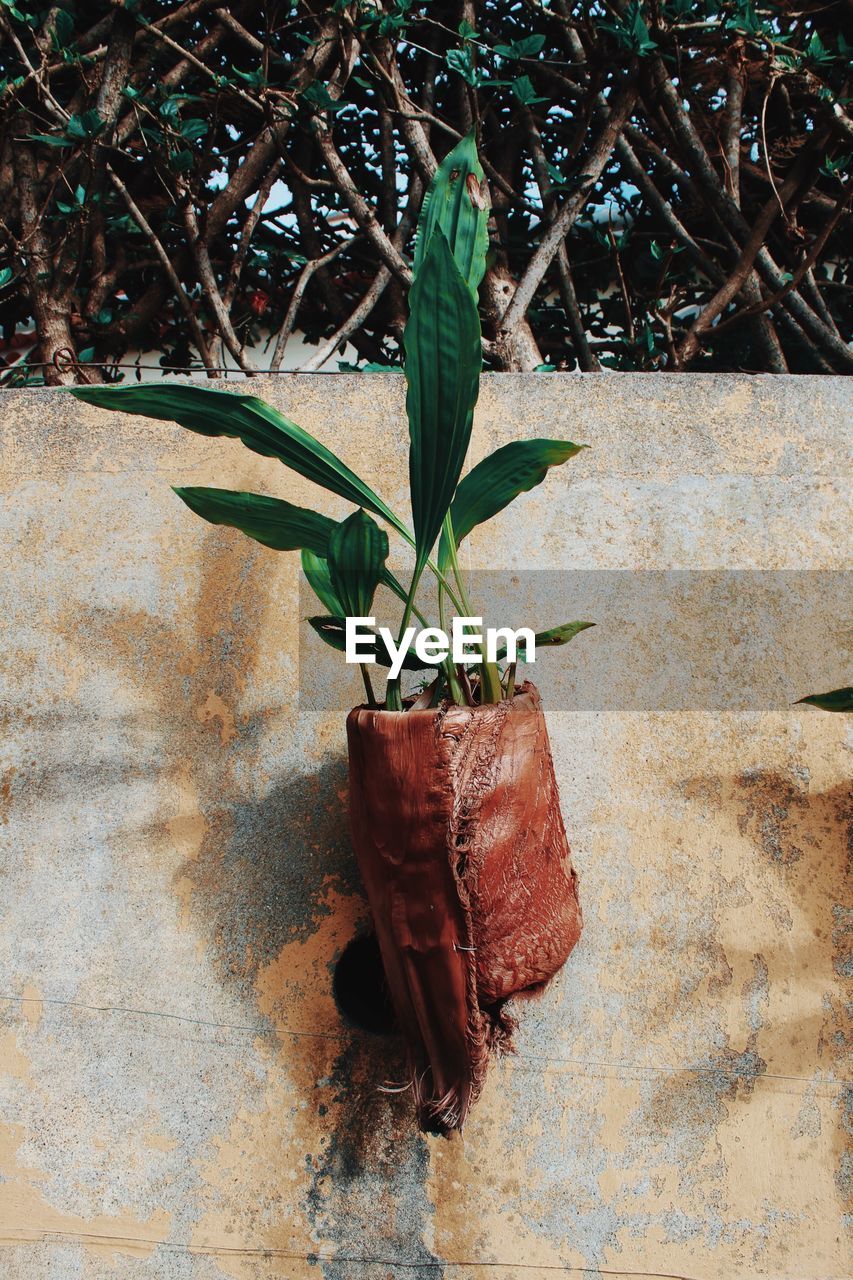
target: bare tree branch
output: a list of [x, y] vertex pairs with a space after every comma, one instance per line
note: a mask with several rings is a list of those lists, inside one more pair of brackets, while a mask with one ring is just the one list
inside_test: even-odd
[[228, 310], [220, 292], [205, 240], [201, 233], [190, 192], [184, 194], [184, 216], [188, 234], [189, 248], [195, 262], [203, 294], [217, 322], [222, 340], [240, 368], [251, 377], [256, 371], [244, 355], [242, 345], [233, 328]]
[[109, 166], [108, 173], [111, 181], [124, 200], [130, 214], [148, 240], [161, 263], [171, 283], [183, 311], [186, 316], [198, 350], [205, 367], [211, 372], [214, 367], [208, 344], [191, 303], [165, 249], [122, 181]]
[[16, 158], [25, 274], [43, 361], [47, 363], [44, 380], [51, 385], [67, 385], [73, 381], [73, 374], [59, 367], [57, 357], [60, 352], [73, 352], [74, 348], [66, 307], [57, 302], [51, 288], [53, 269], [51, 245], [45, 233], [38, 197], [38, 175], [31, 151], [24, 145], [17, 149]]
[[[316, 272], [326, 266], [353, 243], [355, 236], [342, 241], [321, 257], [311, 260], [304, 265], [295, 286], [281, 327], [278, 332], [269, 368], [270, 372], [275, 373], [280, 370], [287, 343], [293, 331], [300, 303], [310, 280]], [[338, 340], [332, 350], [350, 334], [346, 333], [344, 339]], [[351, 315], [346, 323], [351, 321]]]
[[767, 201], [752, 230], [739, 259], [726, 282], [699, 313], [692, 325], [678, 352], [680, 362], [685, 365], [692, 359], [699, 347], [702, 335], [709, 330], [714, 321], [736, 296], [749, 276], [752, 266], [772, 224], [780, 212], [784, 214], [786, 202], [793, 197], [809, 168], [809, 156], [802, 153], [793, 166], [790, 174], [780, 189], [774, 189], [773, 199]]
[[332, 336], [323, 343], [315, 354], [299, 368], [299, 372], [314, 372], [320, 369], [333, 354], [342, 346], [369, 315], [391, 278], [391, 273], [387, 266], [382, 266], [358, 305], [345, 322]]
[[[372, 310], [391, 278], [391, 269], [386, 265], [381, 268], [358, 305], [349, 317], [308, 362], [301, 367], [301, 371], [310, 372], [318, 370], [365, 320]], [[414, 178], [411, 184], [407, 206], [393, 237], [394, 247], [405, 242], [411, 230], [420, 205], [423, 189], [419, 180]]]
[[622, 127], [631, 112], [636, 96], [634, 77], [629, 74], [616, 94], [607, 120], [601, 129], [585, 162], [585, 174], [577, 191], [567, 199], [544, 234], [521, 279], [503, 316], [498, 342], [505, 342], [523, 318], [554, 256], [589, 197], [590, 193], [611, 155]]
[[[579, 367], [586, 372], [601, 372], [600, 362], [591, 349], [584, 327], [570, 266], [565, 239], [558, 247], [556, 259], [561, 298], [578, 360]], [[544, 208], [549, 217], [553, 219], [556, 203], [553, 193], [541, 136], [533, 114], [529, 107], [525, 107], [524, 116], [531, 147], [533, 167]]]
[[745, 309], [737, 312], [721, 321], [714, 329], [715, 335], [744, 320], [779, 305], [787, 294], [795, 289], [809, 272], [841, 218], [850, 206], [850, 194], [846, 193], [837, 203], [835, 211], [816, 238], [802, 262], [782, 290]]
[[383, 261], [407, 288], [411, 283], [412, 273], [399, 251], [381, 227], [374, 211], [358, 190], [336, 149], [328, 129], [319, 118], [314, 118], [311, 127], [333, 180], [344, 198], [357, 224], [373, 243]]

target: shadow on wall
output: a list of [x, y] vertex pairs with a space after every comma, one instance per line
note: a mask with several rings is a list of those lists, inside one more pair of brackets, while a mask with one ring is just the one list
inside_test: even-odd
[[[682, 792], [701, 821], [716, 825], [714, 839], [744, 842], [760, 864], [762, 892], [759, 901], [742, 877], [718, 874], [716, 887], [692, 909], [682, 896], [674, 919], [661, 918], [664, 931], [688, 924], [686, 946], [679, 950], [681, 980], [669, 1002], [649, 1010], [650, 1023], [670, 1023], [694, 1010], [694, 992], [704, 984], [721, 1013], [723, 1004], [741, 1003], [742, 1041], [708, 1041], [709, 1053], [695, 1061], [693, 1070], [658, 1085], [642, 1117], [646, 1141], [668, 1149], [670, 1158], [686, 1167], [697, 1158], [733, 1105], [763, 1104], [756, 1086], [764, 1075], [808, 1083], [815, 1076], [842, 1080], [832, 1096], [837, 1118], [831, 1140], [836, 1154], [836, 1181], [843, 1196], [852, 1193], [853, 1169], [850, 1161], [851, 1091], [842, 1084], [848, 1042], [844, 1007], [825, 993], [819, 1011], [807, 993], [826, 989], [832, 976], [850, 973], [853, 914], [845, 905], [853, 847], [853, 789], [844, 783], [824, 791], [810, 791], [806, 773], [751, 768], [730, 777], [696, 776], [682, 783]], [[720, 943], [721, 921], [727, 908], [755, 911], [760, 951]], [[804, 991], [803, 1015], [774, 1021], [772, 994], [799, 990]], [[807, 1092], [793, 1136], [818, 1136], [821, 1125], [820, 1110]]]
[[[141, 694], [141, 711], [128, 718], [146, 749], [138, 756], [126, 745], [127, 768], [145, 770], [191, 796], [204, 833], [197, 848], [174, 872], [174, 891], [189, 929], [203, 940], [218, 980], [245, 1005], [245, 1020], [274, 1046], [274, 1077], [289, 1080], [310, 1110], [309, 1212], [322, 1226], [321, 1234], [364, 1257], [373, 1242], [357, 1234], [385, 1212], [397, 1257], [434, 1270], [435, 1258], [423, 1245], [428, 1147], [414, 1131], [410, 1096], [381, 1093], [376, 1085], [404, 1080], [403, 1048], [398, 1038], [373, 1036], [345, 1025], [332, 1000], [333, 971], [342, 949], [365, 924], [367, 912], [348, 835], [346, 760], [341, 719], [340, 749], [318, 756], [311, 722], [282, 722], [280, 706], [240, 715], [261, 653], [267, 603], [265, 554], [214, 529], [206, 535], [200, 557], [202, 577], [192, 628], [178, 614], [174, 625], [141, 609], [81, 610], [72, 621], [76, 636], [85, 636], [87, 660], [115, 671]], [[152, 845], [173, 845], [173, 814], [165, 813], [150, 830]], [[246, 1160], [263, 1170], [265, 1155], [247, 1152]], [[272, 729], [281, 759], [268, 759]], [[287, 1119], [271, 1112], [270, 1124], [279, 1130]], [[299, 1038], [288, 1037], [286, 1027], [300, 1028]], [[265, 790], [255, 781], [273, 775]]]
[[[145, 706], [133, 716], [149, 748], [144, 754], [151, 771], [182, 785], [203, 818], [205, 832], [200, 848], [176, 871], [175, 880], [190, 885], [190, 910], [223, 978], [248, 997], [257, 971], [272, 960], [284, 944], [313, 931], [325, 911], [330, 881], [343, 894], [358, 894], [358, 877], [348, 838], [346, 804], [347, 765], [343, 750], [317, 757], [307, 732], [301, 736], [297, 717], [283, 720], [281, 707], [265, 707], [246, 716], [240, 712], [271, 629], [266, 625], [268, 553], [230, 534], [212, 530], [206, 533], [200, 555], [202, 572], [192, 628], [178, 612], [173, 623], [140, 609], [87, 610], [73, 619], [74, 632], [85, 637], [87, 656], [119, 671], [141, 694]], [[171, 814], [165, 814], [153, 833], [168, 841]], [[276, 748], [269, 748], [271, 731], [276, 734]], [[121, 778], [121, 763], [115, 762], [116, 780]]]
[[[733, 799], [738, 832], [751, 838], [766, 863], [775, 868], [782, 886], [805, 921], [810, 937], [805, 947], [786, 946], [782, 929], [779, 945], [765, 952], [775, 982], [794, 985], [812, 976], [814, 983], [826, 986], [829, 962], [836, 975], [847, 978], [853, 970], [853, 912], [849, 904], [850, 875], [853, 870], [853, 787], [845, 782], [823, 792], [808, 792], [806, 779], [795, 774], [752, 769], [731, 780], [726, 790]], [[782, 1062], [790, 1050], [804, 1053], [797, 1074], [843, 1075], [849, 1049], [849, 1025], [845, 1009], [824, 994], [821, 1014], [810, 1014], [776, 1027], [769, 1023], [763, 1036], [764, 1052]], [[853, 1192], [853, 1163], [849, 1146], [853, 1127], [853, 1088], [841, 1086], [834, 1103], [838, 1115], [831, 1140], [836, 1159], [836, 1183], [843, 1198], [849, 1200]], [[803, 1133], [815, 1137], [820, 1130], [820, 1115], [813, 1105], [810, 1115], [806, 1106], [800, 1123]]]

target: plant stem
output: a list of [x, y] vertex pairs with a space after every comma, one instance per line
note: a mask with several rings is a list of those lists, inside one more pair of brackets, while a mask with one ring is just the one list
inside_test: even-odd
[[[457, 546], [450, 514], [448, 511], [444, 523], [444, 530], [447, 542], [449, 559], [454, 578], [456, 582], [466, 616], [475, 616], [468, 596], [457, 555]], [[495, 703], [501, 701], [503, 693], [499, 672], [497, 666], [484, 660], [481, 665], [480, 675], [481, 703]]]
[[[461, 702], [463, 695], [462, 689], [458, 681], [451, 657], [450, 656], [440, 665], [449, 684], [452, 700]], [[444, 588], [439, 580], [438, 593], [438, 598], [440, 621], [442, 628], [446, 630], [446, 623], [444, 599]], [[422, 612], [412, 603], [412, 613], [421, 624], [423, 628], [428, 628], [430, 624]]]
[[[455, 608], [460, 612], [463, 607], [452, 588], [444, 573], [432, 559], [427, 559], [426, 566], [432, 572], [440, 586], [446, 590]], [[416, 548], [415, 539], [400, 519], [393, 514], [387, 507], [380, 514], [400, 535], [412, 548]]]
[[[439, 585], [439, 589], [446, 591], [456, 610], [461, 612], [464, 607], [464, 600], [460, 601], [446, 577], [438, 567], [431, 560], [427, 562], [427, 566], [433, 573]], [[461, 586], [460, 585], [457, 579], [457, 586]]]
[[367, 697], [369, 708], [376, 709], [378, 705], [376, 701], [371, 681], [366, 666], [362, 663], [360, 667]]
[[[464, 700], [464, 693], [451, 657], [449, 655], [443, 664], [451, 699], [456, 703], [461, 705]], [[444, 589], [439, 582], [438, 599], [440, 627], [447, 633], [447, 625], [446, 606]]]
[[[414, 570], [405, 605], [397, 641], [398, 645], [401, 643], [410, 619], [414, 606], [414, 599], [423, 571], [424, 563], [417, 563]], [[400, 677], [398, 676], [394, 679], [388, 681], [386, 688], [386, 710], [402, 712], [402, 701], [400, 687]]]

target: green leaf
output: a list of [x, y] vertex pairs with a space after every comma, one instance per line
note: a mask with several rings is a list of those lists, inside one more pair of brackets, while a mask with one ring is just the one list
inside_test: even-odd
[[338, 361], [338, 371], [344, 373], [388, 373], [399, 374], [403, 372], [403, 365], [395, 365], [379, 362], [367, 362], [362, 366], [346, 361]]
[[26, 135], [28, 140], [40, 142], [47, 145], [59, 148], [69, 147], [71, 144], [70, 140], [63, 136], [39, 134]]
[[5, 287], [13, 278], [13, 273], [12, 269], [8, 267], [0, 268], [0, 288]]
[[71, 14], [63, 9], [57, 9], [54, 16], [53, 28], [51, 32], [51, 43], [55, 51], [60, 51], [71, 43], [74, 31], [74, 20]]
[[[554, 165], [546, 161], [547, 170], [552, 181], [551, 192], [560, 192], [571, 193], [591, 181], [591, 175], [586, 173], [577, 173], [565, 178], [559, 169]], [[597, 237], [605, 246], [609, 246], [609, 240], [601, 233], [597, 233]]]
[[[301, 558], [303, 571], [308, 581], [329, 614], [343, 616], [346, 612], [336, 594], [332, 582], [327, 559], [303, 549]], [[383, 569], [380, 581], [405, 603], [407, 599], [407, 591], [387, 567]]]
[[547, 97], [537, 95], [535, 89], [529, 76], [524, 75], [517, 78], [513, 81], [511, 86], [514, 96], [524, 105], [533, 105], [540, 102], [548, 101]]
[[70, 389], [70, 395], [98, 407], [174, 422], [203, 436], [239, 438], [247, 448], [263, 456], [274, 458], [320, 486], [383, 517], [408, 540], [411, 536], [405, 526], [369, 487], [322, 444], [259, 398], [191, 385], [140, 384], [126, 387], [89, 386]]
[[92, 108], [78, 115], [72, 115], [66, 126], [66, 133], [68, 137], [77, 140], [87, 140], [96, 136], [104, 127], [105, 123], [96, 109]]
[[596, 25], [601, 29], [610, 32], [623, 47], [640, 56], [646, 56], [657, 48], [657, 44], [651, 37], [647, 26], [642, 15], [642, 6], [639, 0], [631, 0], [624, 14], [623, 20], [618, 22], [598, 21]]
[[416, 576], [425, 565], [449, 507], [461, 472], [470, 439], [474, 405], [477, 399], [481, 364], [480, 323], [474, 298], [455, 261], [441, 226], [436, 224], [430, 244], [410, 291], [410, 318], [403, 337], [406, 352], [407, 406], [410, 434], [410, 487], [416, 546]]
[[307, 549], [303, 549], [301, 555], [302, 568], [307, 580], [322, 604], [329, 614], [342, 617], [345, 611], [334, 590], [332, 583], [327, 559], [314, 553]]
[[202, 487], [174, 487], [174, 491], [192, 511], [210, 523], [235, 528], [264, 545], [276, 550], [309, 550], [321, 556], [325, 555], [332, 532], [337, 527], [335, 521], [321, 514], [273, 497], [246, 492]]
[[302, 98], [316, 108], [336, 114], [344, 110], [349, 104], [341, 99], [333, 99], [329, 93], [326, 85], [318, 81], [313, 81], [302, 93]]
[[187, 149], [181, 149], [170, 155], [168, 159], [169, 166], [171, 170], [177, 173], [188, 173], [193, 167], [195, 160], [193, 152]]
[[402, 601], [406, 603], [408, 599], [408, 593], [403, 585], [386, 567], [383, 571], [381, 578], [382, 584], [386, 586]]
[[[540, 632], [535, 632], [535, 641], [536, 649], [561, 646], [569, 642], [582, 631], [595, 627], [595, 623], [587, 621], [575, 621]], [[506, 658], [506, 647], [497, 650], [496, 660], [500, 662]]]
[[819, 169], [821, 173], [830, 178], [843, 178], [846, 174], [850, 166], [851, 159], [853, 158], [849, 152], [832, 159], [827, 155], [824, 162]]
[[764, 30], [763, 24], [756, 15], [751, 0], [747, 0], [747, 2], [739, 7], [733, 16], [725, 21], [724, 26], [729, 29], [740, 31], [753, 36], [761, 34]]
[[[346, 647], [345, 636], [345, 617], [339, 616], [311, 616], [307, 620], [316, 633], [330, 646], [341, 652], [345, 652]], [[378, 632], [370, 627], [363, 626], [358, 629], [365, 634], [372, 634], [376, 636], [376, 645], [375, 654], [377, 663], [387, 667], [391, 667], [391, 657]], [[403, 669], [411, 671], [432, 669], [440, 665], [439, 663], [429, 663], [420, 659], [413, 649], [409, 649], [403, 661]]]
[[[490, 519], [515, 499], [519, 494], [530, 490], [543, 481], [549, 469], [567, 461], [588, 446], [557, 440], [536, 439], [508, 443], [478, 463], [460, 482], [450, 509], [452, 523], [457, 546], [478, 525]], [[449, 549], [443, 532], [438, 559], [439, 565], [442, 569], [448, 563]]]
[[419, 272], [436, 228], [441, 227], [461, 273], [475, 295], [485, 271], [488, 242], [488, 210], [482, 192], [483, 170], [478, 159], [475, 138], [473, 132], [461, 140], [444, 159], [435, 174], [423, 202], [418, 228], [413, 267], [415, 275]]
[[206, 135], [209, 129], [209, 122], [200, 118], [191, 118], [182, 121], [179, 127], [179, 132], [183, 138], [190, 141], [197, 140]]
[[259, 88], [265, 86], [267, 82], [263, 73], [263, 69], [259, 67], [249, 72], [245, 72], [236, 67], [232, 67], [233, 73], [246, 83], [255, 88]]
[[595, 626], [595, 622], [585, 621], [573, 621], [544, 631], [535, 633], [536, 647], [554, 647], [561, 646], [569, 642], [580, 633]]
[[448, 67], [455, 71], [473, 88], [480, 87], [484, 79], [484, 73], [474, 64], [474, 52], [470, 45], [466, 45], [464, 48], [451, 50], [446, 53], [445, 60]]
[[541, 34], [534, 34], [512, 42], [511, 45], [500, 44], [495, 46], [494, 52], [502, 57], [513, 60], [524, 58], [534, 58], [541, 50], [545, 42], [545, 36]]
[[389, 549], [387, 534], [360, 508], [344, 521], [335, 525], [328, 539], [327, 559], [331, 582], [336, 596], [342, 603], [344, 616], [367, 616], [383, 572]]
[[853, 712], [853, 687], [847, 686], [827, 693], [810, 695], [798, 700], [797, 704], [809, 704], [830, 712]]

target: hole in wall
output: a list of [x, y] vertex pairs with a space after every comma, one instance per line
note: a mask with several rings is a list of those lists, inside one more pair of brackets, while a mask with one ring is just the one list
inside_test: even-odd
[[339, 1010], [346, 1020], [363, 1030], [377, 1034], [390, 1034], [398, 1029], [384, 972], [378, 941], [375, 934], [356, 936], [346, 947], [334, 968], [333, 994]]

